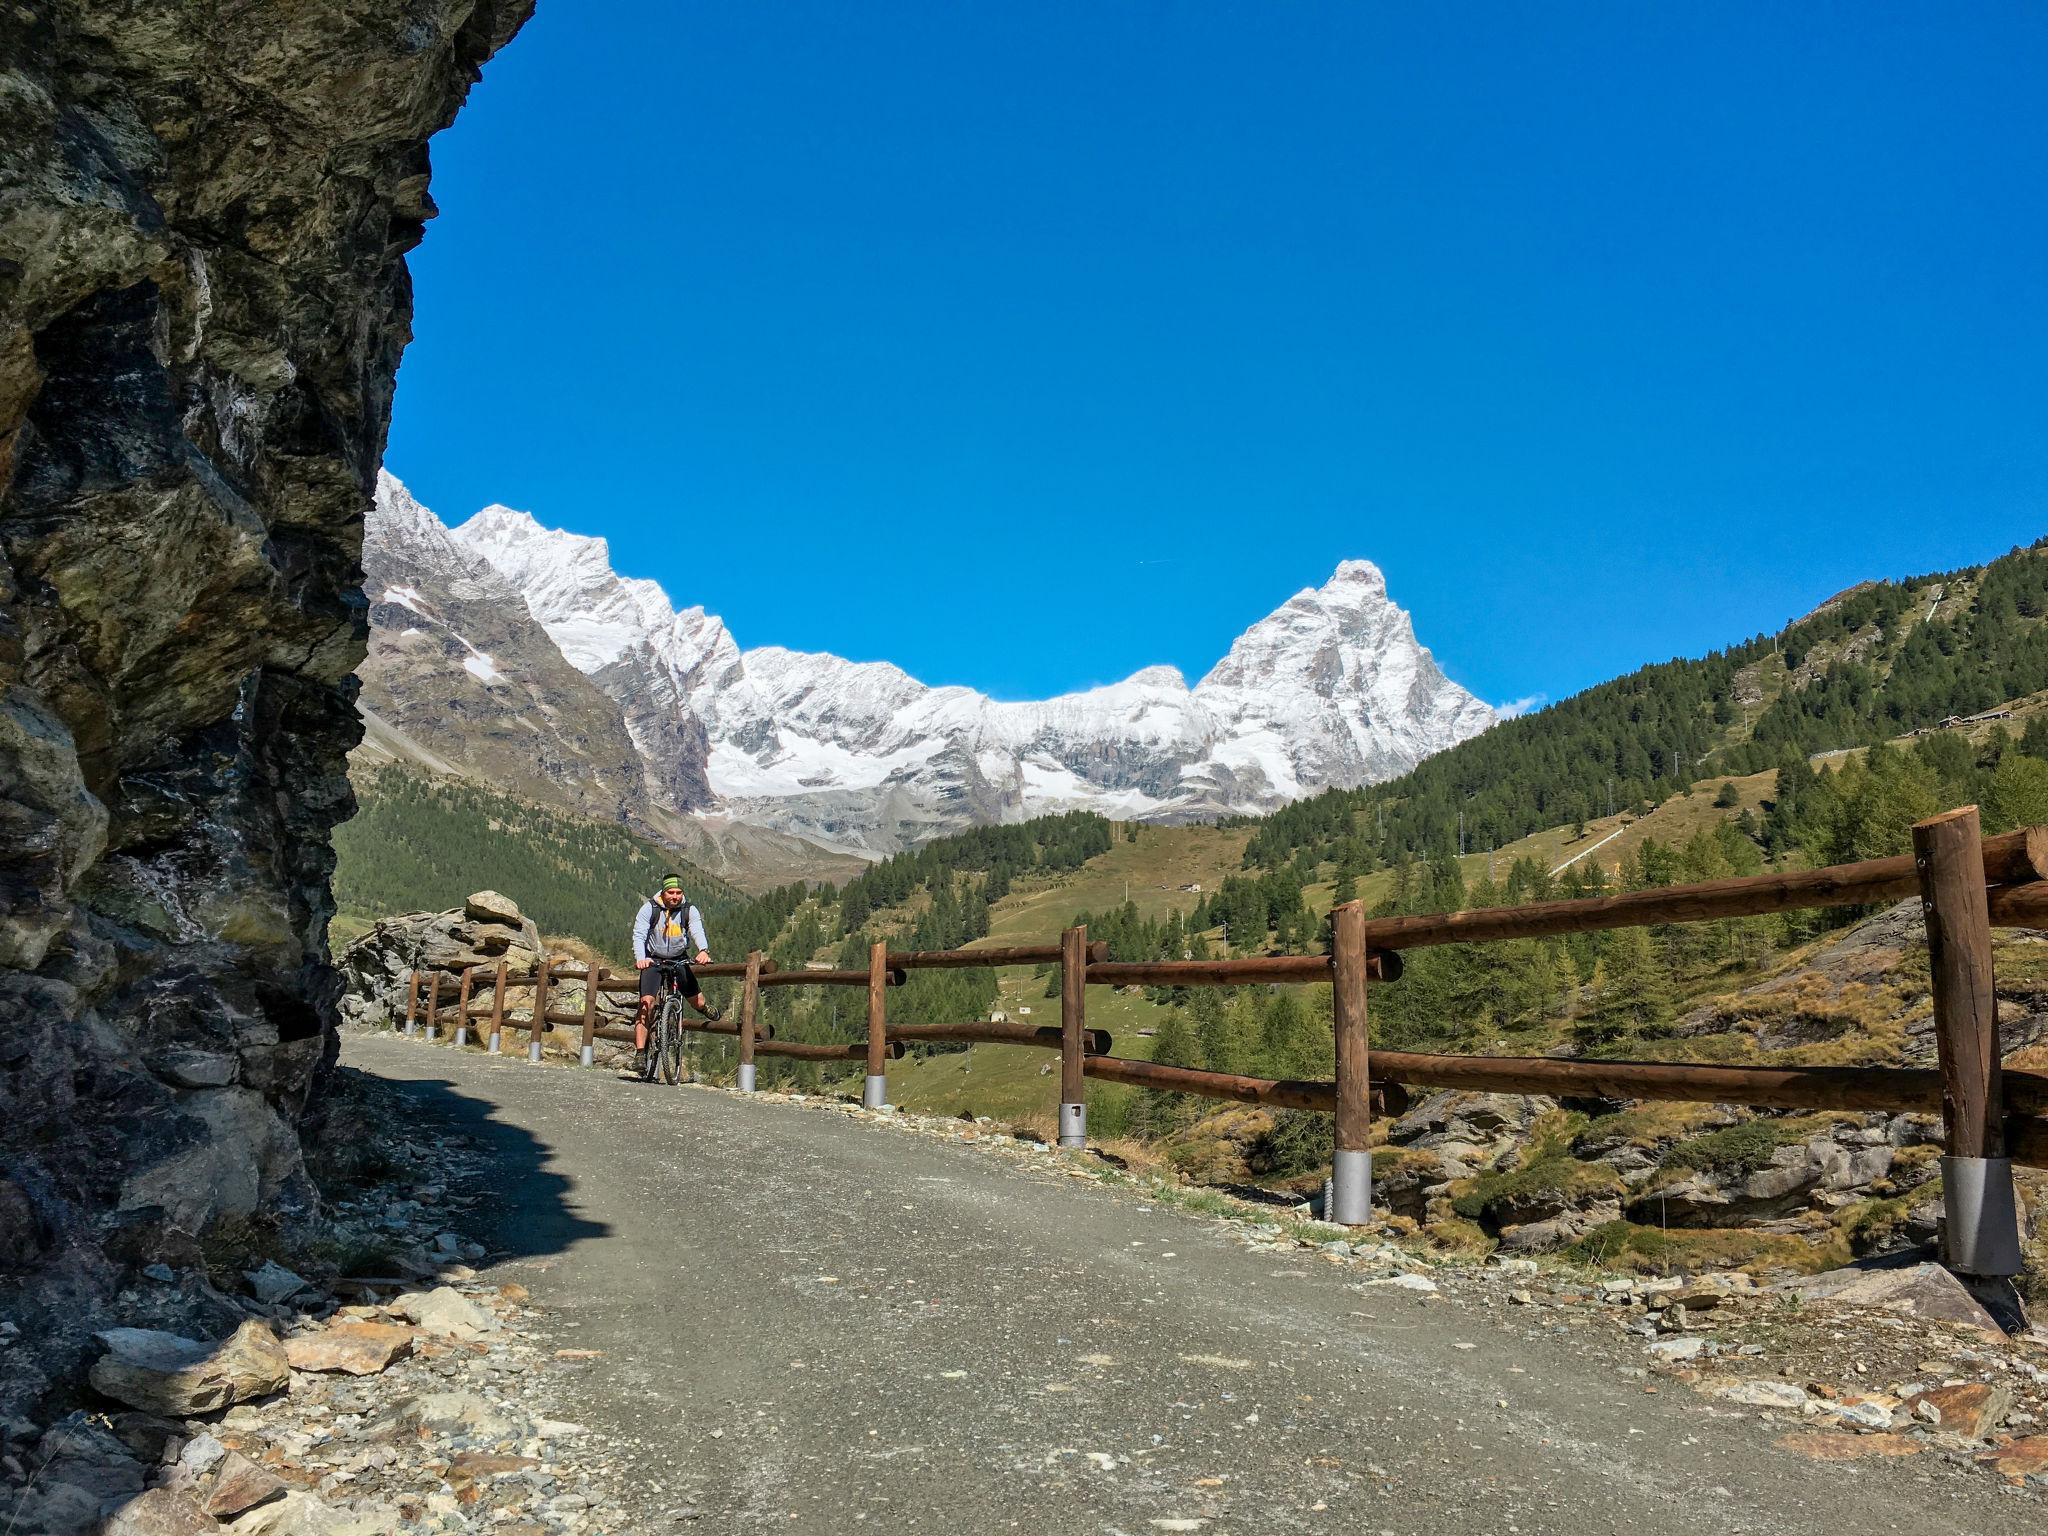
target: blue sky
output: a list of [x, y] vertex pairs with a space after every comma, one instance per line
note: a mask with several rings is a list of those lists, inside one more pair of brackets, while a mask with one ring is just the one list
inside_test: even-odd
[[1242, 628], [1352, 555], [1375, 560], [1449, 673], [1491, 700], [1560, 696], [1635, 666], [1767, 630], [1859, 578], [1959, 566], [2048, 533], [2048, 10], [2040, 6], [1404, 6], [1224, 3], [543, 3], [433, 148], [439, 217], [414, 259], [417, 337], [403, 361], [387, 464], [450, 522], [494, 500], [612, 540], [615, 564], [725, 616], [742, 643], [828, 649], [1018, 699], [1111, 680], [1161, 661], [1199, 677]]

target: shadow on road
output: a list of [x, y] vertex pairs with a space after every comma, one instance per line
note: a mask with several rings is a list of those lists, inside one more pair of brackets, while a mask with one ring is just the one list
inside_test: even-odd
[[489, 1150], [493, 1169], [474, 1192], [483, 1197], [469, 1215], [470, 1235], [493, 1250], [493, 1258], [531, 1258], [560, 1253], [580, 1241], [601, 1238], [611, 1233], [609, 1224], [589, 1220], [578, 1214], [571, 1197], [571, 1181], [551, 1167], [553, 1151], [525, 1128], [499, 1118], [495, 1105], [465, 1093], [449, 1079], [385, 1077], [370, 1071], [387, 1088], [402, 1097], [417, 1114], [416, 1131], [440, 1130], [469, 1137]]

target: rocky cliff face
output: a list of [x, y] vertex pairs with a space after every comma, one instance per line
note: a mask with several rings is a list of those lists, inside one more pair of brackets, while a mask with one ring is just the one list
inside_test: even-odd
[[82, 1298], [119, 1279], [119, 1260], [171, 1244], [222, 1216], [289, 1204], [303, 1184], [296, 1131], [332, 1035], [337, 979], [326, 952], [330, 828], [351, 809], [343, 759], [360, 734], [351, 680], [368, 628], [357, 559], [411, 308], [404, 258], [431, 215], [426, 144], [530, 10], [532, 0], [338, 0], [318, 7], [220, 8], [157, 0], [32, 0], [0, 11], [0, 688], [0, 1272], [57, 1274]]

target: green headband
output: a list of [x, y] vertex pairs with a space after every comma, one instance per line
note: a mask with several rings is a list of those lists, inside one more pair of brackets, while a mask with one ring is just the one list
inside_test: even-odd
[[673, 890], [680, 891], [683, 883], [677, 878], [670, 878], [663, 881], [661, 888], [663, 892]]

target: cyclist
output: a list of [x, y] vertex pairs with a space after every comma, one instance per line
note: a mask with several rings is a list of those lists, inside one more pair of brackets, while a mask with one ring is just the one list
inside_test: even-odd
[[687, 899], [677, 874], [664, 874], [658, 894], [643, 904], [635, 918], [632, 935], [633, 953], [640, 980], [640, 997], [636, 1023], [636, 1069], [643, 1078], [649, 1071], [649, 1031], [656, 1003], [666, 982], [672, 980], [700, 1015], [715, 1021], [722, 1015], [709, 1006], [689, 962], [693, 952], [697, 964], [709, 964], [708, 945], [700, 912]]

